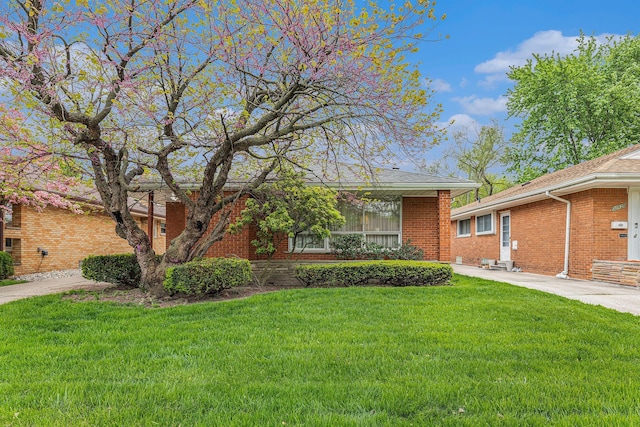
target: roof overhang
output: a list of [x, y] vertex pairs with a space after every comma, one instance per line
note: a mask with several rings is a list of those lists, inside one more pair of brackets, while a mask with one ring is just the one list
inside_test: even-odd
[[473, 216], [483, 215], [496, 210], [501, 210], [546, 199], [548, 199], [547, 192], [553, 193], [558, 196], [580, 192], [595, 188], [626, 188], [640, 186], [640, 172], [636, 173], [599, 173], [586, 176], [573, 180], [533, 190], [502, 199], [492, 201], [482, 204], [482, 201], [477, 205], [470, 209], [461, 208], [456, 212], [452, 211], [451, 220], [464, 219]]
[[[480, 184], [467, 182], [453, 183], [387, 183], [353, 182], [348, 183], [342, 182], [330, 182], [318, 183], [312, 182], [307, 185], [314, 186], [325, 186], [336, 190], [349, 191], [360, 193], [369, 193], [377, 195], [386, 196], [427, 197], [437, 197], [437, 191], [450, 190], [451, 197], [455, 197], [480, 187]], [[137, 193], [153, 191], [157, 193], [156, 201], [171, 201], [172, 191], [163, 183], [142, 183], [137, 186]], [[200, 185], [194, 182], [179, 182], [178, 185], [182, 190], [189, 191], [199, 191]], [[234, 182], [229, 182], [225, 188], [230, 191], [236, 191], [242, 188], [246, 183]]]

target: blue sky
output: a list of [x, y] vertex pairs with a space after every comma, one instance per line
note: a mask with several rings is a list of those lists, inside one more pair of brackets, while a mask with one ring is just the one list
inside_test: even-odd
[[[437, 38], [439, 34], [450, 35], [448, 39], [423, 45], [417, 58], [422, 73], [433, 81], [431, 87], [436, 90], [434, 101], [443, 105], [444, 110], [440, 120], [445, 123], [454, 118], [456, 127], [489, 124], [491, 118], [501, 119], [508, 136], [514, 128], [518, 119], [507, 119], [504, 95], [511, 84], [506, 75], [509, 65], [520, 65], [534, 53], [556, 52], [567, 53], [574, 49], [576, 37], [582, 32], [599, 37], [609, 35], [640, 34], [640, 0], [612, 0], [608, 2], [588, 0], [527, 0], [498, 1], [494, 0], [475, 1], [469, 0], [440, 0], [435, 7], [438, 14], [446, 13], [447, 17], [432, 33], [432, 38]], [[438, 159], [448, 143], [444, 142], [424, 155], [428, 162]]]

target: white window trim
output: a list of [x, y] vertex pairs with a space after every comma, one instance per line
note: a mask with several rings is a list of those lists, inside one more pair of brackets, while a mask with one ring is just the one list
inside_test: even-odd
[[469, 233], [464, 234], [460, 234], [460, 223], [463, 221], [469, 221], [469, 228], [471, 228], [471, 218], [463, 218], [465, 219], [461, 219], [457, 220], [456, 227], [456, 237], [462, 237], [460, 238], [467, 237], [471, 237], [471, 231], [469, 231]]
[[[496, 234], [496, 225], [495, 212], [489, 212], [491, 213], [476, 216], [475, 218], [476, 234], [477, 236], [484, 235], [492, 235]], [[491, 215], [491, 229], [487, 231], [478, 232], [478, 219], [479, 217], [488, 216], [486, 215]]]

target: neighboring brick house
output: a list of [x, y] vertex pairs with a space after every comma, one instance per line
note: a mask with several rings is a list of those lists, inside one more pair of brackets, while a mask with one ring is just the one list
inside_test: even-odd
[[[100, 206], [86, 204], [87, 212], [82, 214], [73, 213], [72, 211], [49, 206], [40, 212], [31, 206], [16, 205], [11, 207], [11, 212], [5, 215], [0, 242], [0, 249], [8, 252], [13, 256], [16, 275], [57, 270], [78, 268], [80, 261], [88, 255], [101, 255], [133, 252], [125, 240], [115, 234], [115, 225], [112, 219], [100, 211]], [[157, 253], [163, 253], [165, 249], [165, 228], [164, 209], [159, 209], [154, 216], [154, 236], [153, 245]], [[142, 229], [147, 231], [147, 214], [146, 207], [139, 204], [133, 208], [134, 215], [138, 220]]]
[[[387, 247], [396, 247], [408, 241], [425, 251], [423, 259], [450, 262], [450, 212], [451, 198], [477, 187], [479, 185], [470, 181], [395, 170], [378, 171], [375, 185], [344, 169], [340, 175], [340, 180], [324, 180], [323, 184], [345, 192], [366, 193], [371, 202], [359, 207], [347, 204], [338, 205], [348, 221], [344, 226], [332, 231], [332, 235], [361, 233], [367, 241], [375, 242]], [[255, 237], [255, 227], [247, 227], [239, 235], [227, 235], [208, 250], [207, 257], [236, 256], [251, 260], [259, 259], [251, 242]], [[166, 205], [167, 219], [167, 245], [184, 229], [187, 213], [184, 203], [168, 201]], [[328, 239], [312, 244], [299, 238], [298, 243], [305, 244], [305, 250], [293, 257], [306, 260], [324, 260], [333, 259]], [[274, 259], [285, 259], [293, 249], [285, 242], [275, 254]], [[236, 218], [245, 206], [241, 201], [234, 208], [230, 218]]]
[[452, 211], [451, 235], [452, 243], [451, 261], [464, 264], [478, 265], [485, 259], [512, 261], [516, 267], [528, 272], [588, 279], [593, 278], [627, 284], [640, 285], [639, 264], [627, 261], [640, 259], [640, 145], [635, 145], [611, 154], [543, 176]]

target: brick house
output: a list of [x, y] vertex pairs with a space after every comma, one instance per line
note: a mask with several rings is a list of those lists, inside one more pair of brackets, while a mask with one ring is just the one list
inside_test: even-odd
[[[372, 183], [347, 170], [342, 170], [339, 179], [323, 179], [323, 184], [341, 191], [365, 194], [370, 201], [362, 205], [339, 204], [339, 208], [347, 220], [343, 227], [332, 231], [332, 236], [343, 234], [362, 234], [367, 241], [375, 242], [387, 247], [396, 247], [410, 240], [412, 244], [424, 250], [424, 259], [450, 262], [450, 212], [451, 198], [475, 188], [479, 185], [470, 181], [395, 170], [379, 170], [376, 182]], [[249, 226], [237, 235], [227, 235], [208, 250], [207, 257], [236, 256], [251, 260], [259, 260], [251, 241], [255, 239], [256, 228]], [[167, 245], [184, 230], [187, 214], [184, 204], [167, 200], [166, 206], [167, 224]], [[333, 260], [328, 238], [321, 242], [305, 241], [304, 237], [297, 241], [306, 248], [300, 253], [294, 253], [293, 258], [308, 260]], [[274, 255], [274, 259], [283, 259], [298, 249], [290, 247], [291, 242], [284, 242]], [[245, 207], [242, 201], [235, 205], [230, 218], [236, 218]], [[308, 185], [318, 185], [319, 181], [314, 179]], [[187, 184], [183, 183], [181, 188], [186, 188]], [[197, 186], [191, 189], [197, 192]]]
[[640, 144], [549, 174], [451, 211], [452, 262], [479, 266], [483, 259], [509, 261], [524, 271], [561, 277], [590, 278], [640, 286], [639, 264], [640, 252]]
[[[68, 210], [49, 206], [40, 212], [31, 206], [21, 205], [11, 206], [11, 212], [6, 213], [0, 227], [0, 249], [10, 253], [13, 258], [16, 275], [67, 269], [76, 269], [82, 259], [89, 255], [99, 255], [129, 253], [133, 251], [125, 240], [116, 235], [114, 221], [102, 212], [102, 208], [94, 204], [84, 204], [86, 213], [78, 214]], [[153, 244], [157, 253], [163, 253], [165, 249], [165, 221], [164, 209], [159, 209], [154, 215], [153, 230], [154, 237]], [[138, 203], [132, 209], [142, 229], [148, 230], [147, 207]]]

